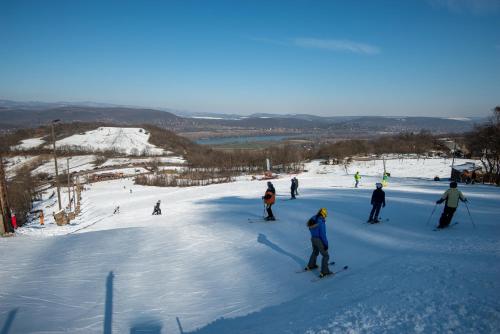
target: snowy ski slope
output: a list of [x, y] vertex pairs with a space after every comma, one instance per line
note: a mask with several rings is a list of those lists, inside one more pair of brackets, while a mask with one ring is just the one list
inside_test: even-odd
[[[465, 206], [460, 205], [454, 220], [460, 223], [447, 231], [432, 232], [439, 216], [437, 210], [428, 226], [426, 221], [448, 183], [413, 177], [423, 171], [431, 176], [442, 160], [402, 161], [392, 167], [402, 174], [392, 178], [386, 190], [387, 204], [381, 215], [390, 220], [378, 225], [364, 224], [370, 209], [369, 202], [374, 183], [381, 179], [369, 162], [355, 166], [363, 176], [360, 189], [353, 189], [353, 175], [336, 166], [321, 166], [316, 161], [307, 166], [308, 172], [299, 175], [299, 197], [289, 201], [290, 177], [274, 180], [278, 195], [274, 210], [279, 221], [272, 223], [258, 222], [250, 225], [247, 221], [262, 216], [263, 207], [260, 198], [265, 190], [265, 181], [240, 180], [236, 183], [187, 188], [155, 188], [133, 185], [131, 180], [118, 180], [94, 184], [84, 193], [83, 212], [74, 225], [56, 229], [49, 219], [45, 229], [34, 224], [19, 231], [21, 235], [15, 238], [0, 239], [0, 253], [13, 255], [0, 257], [0, 281], [9, 283], [0, 285], [0, 328], [8, 322], [11, 333], [102, 333], [111, 327], [113, 333], [151, 332], [156, 333], [438, 333], [499, 333], [500, 326], [500, 188], [480, 185], [459, 186], [470, 201], [469, 206], [476, 228], [472, 225]], [[339, 267], [349, 264], [349, 270], [324, 281], [312, 283], [313, 273], [294, 273], [306, 264], [310, 252], [309, 235], [304, 223], [321, 207], [328, 208], [327, 228], [331, 255]], [[154, 204], [160, 198], [162, 203], [163, 216], [151, 216]], [[121, 207], [119, 216], [111, 214], [116, 205]]]
[[148, 143], [149, 135], [146, 130], [139, 128], [107, 127], [100, 127], [95, 130], [84, 132], [86, 133], [71, 136], [55, 142], [57, 146], [72, 146], [79, 147], [91, 150], [110, 150], [114, 149], [122, 153], [131, 154], [133, 153], [140, 154], [145, 151], [152, 155], [160, 155], [164, 153], [163, 149], [157, 147]]

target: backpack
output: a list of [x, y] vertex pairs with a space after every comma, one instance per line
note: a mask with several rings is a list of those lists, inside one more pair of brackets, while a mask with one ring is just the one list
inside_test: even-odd
[[317, 224], [316, 220], [317, 216], [313, 216], [315, 217], [311, 217], [307, 222], [307, 226], [309, 229], [314, 228]]

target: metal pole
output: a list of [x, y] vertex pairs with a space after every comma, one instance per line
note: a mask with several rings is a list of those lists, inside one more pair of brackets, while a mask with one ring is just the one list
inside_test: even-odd
[[468, 207], [467, 202], [465, 202], [465, 203], [469, 216], [474, 229], [476, 228], [474, 227], [476, 227], [471, 215], [471, 214]]
[[427, 226], [430, 221], [437, 207], [437, 204], [435, 204], [435, 205], [430, 216], [429, 217], [426, 223]]
[[54, 124], [59, 120], [53, 120], [51, 124], [52, 131], [53, 147], [53, 154], [55, 167], [56, 183], [58, 202], [59, 211], [62, 210], [61, 204], [61, 200], [59, 182], [59, 178], [57, 161], [56, 150], [56, 143], [55, 139]]
[[72, 158], [67, 158], [67, 179], [68, 197], [68, 203], [69, 211], [71, 211], [71, 193], [70, 182], [69, 165], [69, 160]]

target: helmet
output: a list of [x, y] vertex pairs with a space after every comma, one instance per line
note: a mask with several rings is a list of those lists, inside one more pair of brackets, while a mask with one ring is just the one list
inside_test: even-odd
[[383, 187], [382, 183], [376, 183], [376, 188], [381, 189]]
[[454, 181], [450, 183], [450, 188], [457, 188], [457, 182]]
[[325, 218], [327, 217], [328, 213], [326, 208], [322, 208], [318, 211], [318, 215], [320, 215]]

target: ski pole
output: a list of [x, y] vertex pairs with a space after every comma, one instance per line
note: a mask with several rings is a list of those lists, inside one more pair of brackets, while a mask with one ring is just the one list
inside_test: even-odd
[[435, 204], [435, 205], [430, 216], [429, 217], [426, 223], [427, 226], [430, 221], [437, 207], [437, 204]]
[[474, 229], [476, 227], [471, 215], [470, 211], [468, 207], [467, 202], [465, 202], [465, 203], [470, 219], [473, 226]]

